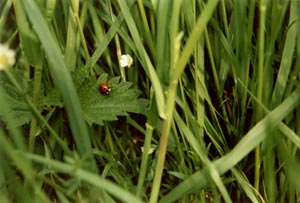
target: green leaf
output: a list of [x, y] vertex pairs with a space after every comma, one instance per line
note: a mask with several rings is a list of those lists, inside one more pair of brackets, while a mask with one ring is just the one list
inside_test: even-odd
[[108, 82], [111, 86], [112, 89], [109, 95], [101, 94], [98, 87], [101, 82], [107, 81], [107, 75], [103, 73], [98, 79], [92, 78], [86, 79], [86, 81], [82, 82], [79, 88], [78, 93], [82, 108], [84, 112], [84, 118], [90, 125], [94, 123], [96, 124], [103, 125], [103, 121], [108, 121], [117, 120], [117, 116], [126, 116], [129, 112], [134, 113], [145, 114], [148, 104], [148, 100], [144, 99], [139, 99], [138, 96], [140, 95], [141, 91], [134, 89], [128, 89], [133, 84], [129, 82], [123, 82], [119, 83], [120, 79], [119, 77], [115, 77], [109, 80]]
[[[32, 114], [28, 105], [22, 99], [14, 97], [8, 94], [6, 90], [1, 86], [0, 91], [0, 97], [1, 97], [10, 105], [11, 109], [1, 108], [0, 109], [0, 119], [6, 123], [7, 124], [6, 128], [13, 128], [21, 126], [27, 123], [31, 120], [32, 116]], [[11, 114], [11, 118], [12, 116], [14, 118], [16, 122], [9, 122], [9, 121], [5, 115], [8, 115], [6, 114]]]
[[[4, 108], [0, 108], [0, 118], [7, 124], [7, 128], [19, 127], [29, 123], [33, 117], [32, 110], [27, 103], [24, 98], [2, 73], [0, 76], [0, 86], [2, 87], [0, 90], [0, 94], [9, 104], [11, 108], [10, 110]], [[53, 107], [63, 107], [62, 99], [58, 90], [54, 88], [48, 89], [45, 90], [42, 83], [39, 94], [40, 100], [36, 107], [40, 113], [44, 108]], [[25, 85], [25, 91], [27, 95], [33, 95], [33, 81], [31, 80], [26, 81], [24, 78], [24, 74], [22, 70], [16, 69], [14, 72], [14, 76], [19, 83]], [[4, 115], [10, 113], [12, 117], [17, 121], [12, 123], [8, 121]]]
[[[5, 127], [9, 128], [12, 128], [19, 127], [27, 123], [29, 123], [32, 117], [32, 114], [29, 107], [25, 101], [18, 93], [17, 89], [13, 86], [5, 75], [1, 73], [0, 78], [0, 97], [1, 97], [10, 105], [9, 109], [1, 107], [0, 110], [0, 119], [5, 122], [7, 126]], [[20, 84], [23, 83], [23, 74], [21, 71], [17, 70], [16, 71], [14, 75], [16, 79]], [[12, 114], [10, 116], [15, 119], [16, 122], [9, 122], [8, 117], [4, 115], [8, 114]]]
[[58, 89], [60, 90], [68, 116], [73, 137], [75, 141], [79, 153], [81, 157], [86, 157], [86, 168], [88, 168], [92, 171], [97, 171], [97, 168], [95, 160], [93, 156], [91, 143], [87, 127], [83, 119], [83, 113], [71, 76], [65, 63], [63, 54], [55, 40], [55, 38], [49, 28], [47, 23], [43, 17], [41, 12], [36, 4], [34, 0], [27, 0], [22, 2], [26, 12], [34, 30], [36, 33], [41, 43], [46, 55], [53, 78]]
[[42, 95], [40, 100], [40, 104], [39, 105], [43, 107], [58, 107], [62, 108], [63, 106], [63, 104], [61, 96], [57, 88], [51, 88], [44, 91], [48, 94], [44, 95]]

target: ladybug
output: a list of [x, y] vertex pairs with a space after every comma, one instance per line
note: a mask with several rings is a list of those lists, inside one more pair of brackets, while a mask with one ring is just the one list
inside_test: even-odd
[[109, 94], [111, 90], [111, 86], [106, 82], [101, 82], [99, 86], [99, 89], [102, 94], [104, 94], [108, 95]]

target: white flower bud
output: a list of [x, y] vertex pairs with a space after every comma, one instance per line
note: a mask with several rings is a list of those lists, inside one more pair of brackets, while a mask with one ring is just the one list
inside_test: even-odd
[[120, 59], [120, 63], [121, 67], [130, 67], [132, 65], [133, 61], [132, 57], [129, 55], [122, 55]]
[[0, 70], [5, 70], [3, 69], [8, 68], [14, 65], [15, 63], [15, 51], [8, 48], [7, 46], [0, 44]]

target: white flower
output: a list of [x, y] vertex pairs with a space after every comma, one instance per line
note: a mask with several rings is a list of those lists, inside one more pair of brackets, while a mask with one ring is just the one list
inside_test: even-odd
[[[156, 147], [156, 145], [151, 145], [151, 146], [148, 151], [147, 154], [151, 154], [155, 151]], [[141, 147], [141, 151], [144, 152], [144, 147]]]
[[120, 63], [121, 67], [130, 67], [132, 65], [133, 61], [132, 57], [129, 55], [122, 55], [120, 59]]
[[7, 46], [0, 44], [0, 70], [4, 70], [6, 68], [13, 66], [15, 63], [15, 51], [8, 48]]

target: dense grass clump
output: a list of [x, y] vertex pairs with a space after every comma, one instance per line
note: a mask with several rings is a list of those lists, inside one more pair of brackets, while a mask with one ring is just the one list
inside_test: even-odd
[[300, 1], [284, 1], [184, 0], [127, 0], [61, 1], [7, 0], [0, 2], [0, 202], [44, 203], [51, 202], [104, 202], [152, 203], [193, 202], [251, 202], [255, 203], [274, 202], [300, 202], [299, 162], [300, 132]]

